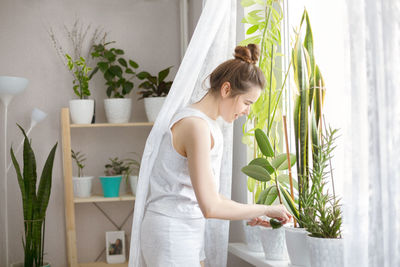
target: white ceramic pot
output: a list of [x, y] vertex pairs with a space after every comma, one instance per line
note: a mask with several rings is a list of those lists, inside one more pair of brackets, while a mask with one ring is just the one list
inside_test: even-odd
[[133, 195], [136, 195], [136, 192], [138, 180], [138, 176], [130, 176], [129, 179], [131, 190]]
[[259, 226], [261, 240], [265, 255], [266, 260], [278, 260], [283, 261], [288, 259], [287, 254], [285, 238], [285, 231], [283, 227], [277, 228], [279, 229], [274, 229], [270, 227], [263, 227]]
[[284, 226], [285, 231], [286, 245], [290, 261], [293, 266], [299, 266], [309, 267], [310, 263], [308, 253], [307, 239], [306, 239], [308, 232], [304, 228], [300, 228], [288, 227]]
[[159, 113], [166, 98], [167, 97], [146, 97], [148, 98], [144, 98], [144, 101], [145, 111], [149, 122], [155, 122], [156, 118]]
[[75, 99], [69, 101], [70, 112], [71, 116], [72, 123], [77, 124], [90, 124], [92, 121], [93, 116], [94, 112], [94, 100], [92, 99]]
[[256, 252], [263, 252], [263, 248], [262, 246], [260, 237], [259, 232], [259, 228], [256, 226], [251, 226], [247, 225], [247, 221], [245, 219], [243, 222], [243, 227], [245, 234], [247, 248], [251, 251]]
[[91, 194], [93, 176], [87, 176], [83, 177], [73, 177], [73, 181], [74, 195], [77, 197], [82, 197], [80, 198], [89, 197], [91, 196]]
[[307, 240], [310, 262], [310, 267], [334, 267], [343, 266], [343, 239], [319, 238], [307, 236]]
[[104, 99], [104, 104], [107, 121], [110, 123], [125, 123], [129, 122], [131, 114], [131, 106], [132, 100], [129, 98], [111, 98], [109, 99]]

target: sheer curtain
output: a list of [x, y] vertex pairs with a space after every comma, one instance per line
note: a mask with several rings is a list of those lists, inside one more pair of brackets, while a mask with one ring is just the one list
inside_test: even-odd
[[352, 0], [346, 2], [347, 6], [348, 37], [348, 72], [346, 91], [343, 98], [348, 109], [347, 126], [343, 133], [345, 142], [345, 163], [347, 172], [344, 178], [344, 226], [345, 248], [345, 266], [370, 266], [389, 267], [400, 266], [400, 109], [400, 2], [393, 0]]
[[[148, 137], [142, 159], [142, 163], [139, 176], [132, 229], [129, 267], [145, 266], [140, 255], [140, 229], [149, 187], [150, 174], [159, 148], [161, 137], [167, 129], [170, 120], [175, 112], [180, 108], [200, 99], [206, 92], [202, 87], [202, 82], [215, 67], [232, 56], [235, 44], [236, 22], [236, 1], [228, 0], [209, 0], [204, 3], [203, 10], [187, 50], [175, 78], [170, 92]], [[229, 225], [227, 221], [213, 220], [207, 220], [205, 248], [206, 256], [206, 266], [213, 267], [226, 267]], [[224, 155], [222, 165], [220, 181], [220, 192], [229, 197], [231, 188], [232, 152], [232, 125], [221, 122], [221, 128], [224, 135]]]

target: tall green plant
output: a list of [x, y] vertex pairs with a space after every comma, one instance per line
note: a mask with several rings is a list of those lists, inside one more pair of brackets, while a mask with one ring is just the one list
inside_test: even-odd
[[[268, 137], [262, 130], [257, 128], [255, 131], [255, 137], [259, 148], [262, 153], [262, 155], [254, 159], [246, 166], [242, 168], [242, 172], [248, 176], [258, 181], [262, 182], [266, 185], [257, 198], [257, 204], [271, 205], [279, 196], [279, 202], [284, 204], [297, 219], [298, 217], [298, 212], [295, 206], [295, 202], [291, 199], [289, 194], [285, 187], [289, 184], [289, 177], [285, 174], [280, 174], [277, 172], [288, 170], [288, 164], [287, 153], [278, 153], [274, 150]], [[291, 166], [293, 166], [296, 162], [294, 154], [290, 154]]]
[[66, 59], [67, 57], [67, 62], [69, 70], [73, 73], [74, 78], [73, 83], [73, 89], [75, 94], [81, 99], [83, 99], [91, 95], [89, 88], [89, 81], [91, 77], [90, 75], [90, 78], [88, 72], [92, 69], [91, 68], [87, 66], [86, 61], [83, 57], [81, 57], [77, 60], [74, 61], [70, 55], [69, 54], [65, 54]]
[[[242, 46], [251, 43], [255, 43], [260, 45], [261, 49], [259, 62], [259, 66], [263, 72], [267, 81], [265, 90], [263, 91], [258, 100], [254, 103], [246, 121], [243, 126], [243, 142], [249, 147], [254, 147], [254, 158], [261, 156], [261, 151], [257, 150], [254, 145], [254, 132], [256, 128], [264, 129], [274, 144], [277, 151], [280, 151], [281, 146], [280, 131], [282, 127], [281, 123], [282, 105], [281, 98], [284, 86], [287, 76], [281, 70], [281, 61], [282, 53], [280, 53], [281, 39], [281, 23], [283, 18], [282, 13], [281, 0], [242, 0], [240, 4], [244, 7], [254, 7], [255, 9], [246, 14], [241, 22], [250, 25], [246, 33], [250, 37], [241, 42]], [[255, 201], [266, 186], [263, 182], [258, 182], [250, 177], [248, 180], [248, 190], [254, 193]], [[284, 82], [279, 81], [284, 75]], [[263, 6], [263, 9], [259, 9], [258, 6]]]
[[53, 163], [57, 146], [57, 142], [50, 152], [43, 168], [39, 183], [39, 186], [37, 190], [37, 182], [36, 163], [35, 156], [27, 136], [23, 128], [18, 125], [24, 136], [23, 161], [23, 172], [21, 172], [20, 166], [11, 147], [10, 152], [13, 164], [16, 171], [18, 182], [20, 188], [23, 204], [24, 226], [25, 233], [23, 241], [24, 253], [24, 267], [38, 267], [43, 265], [44, 244], [45, 226], [45, 218], [51, 192]]
[[314, 149], [316, 152], [316, 157], [313, 164], [313, 167], [310, 171], [310, 187], [300, 196], [300, 200], [303, 205], [303, 213], [301, 219], [302, 224], [313, 237], [328, 238], [337, 238], [341, 237], [342, 214], [341, 212], [339, 200], [326, 188], [331, 172], [330, 163], [335, 145], [337, 130], [329, 128], [322, 136], [321, 144], [315, 146]]
[[[309, 187], [309, 170], [312, 164], [309, 158], [310, 148], [312, 153], [313, 161], [316, 161], [318, 157], [318, 151], [314, 149], [321, 144], [321, 134], [322, 122], [321, 124], [323, 100], [325, 93], [325, 88], [323, 79], [321, 73], [317, 64], [315, 63], [313, 37], [311, 26], [307, 11], [305, 10], [302, 17], [299, 31], [296, 35], [296, 41], [292, 53], [292, 66], [294, 75], [294, 79], [297, 89], [295, 97], [295, 102], [293, 114], [294, 120], [295, 142], [298, 181], [299, 185], [299, 195], [304, 196]], [[302, 208], [302, 202], [299, 201], [299, 211], [300, 217], [303, 215]], [[302, 28], [304, 21], [306, 25], [305, 32]], [[300, 218], [300, 226], [302, 221]]]

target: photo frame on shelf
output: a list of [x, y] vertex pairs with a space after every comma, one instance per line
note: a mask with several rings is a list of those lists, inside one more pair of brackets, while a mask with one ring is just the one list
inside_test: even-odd
[[123, 231], [109, 231], [107, 232], [106, 233], [106, 259], [107, 263], [125, 263], [126, 261], [125, 250], [125, 232]]

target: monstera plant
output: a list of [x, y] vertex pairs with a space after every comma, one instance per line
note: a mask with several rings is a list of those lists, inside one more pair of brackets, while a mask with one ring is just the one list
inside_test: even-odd
[[[23, 161], [23, 173], [14, 153], [13, 148], [10, 149], [11, 158], [16, 172], [22, 198], [23, 205], [24, 225], [25, 234], [23, 239], [24, 255], [24, 267], [43, 266], [45, 223], [46, 212], [48, 205], [51, 191], [52, 181], [52, 173], [54, 158], [57, 146], [57, 142], [52, 148], [43, 168], [40, 180], [37, 180], [36, 165], [35, 155], [30, 142], [23, 128], [18, 125], [24, 136]], [[40, 183], [37, 189], [37, 182]]]

